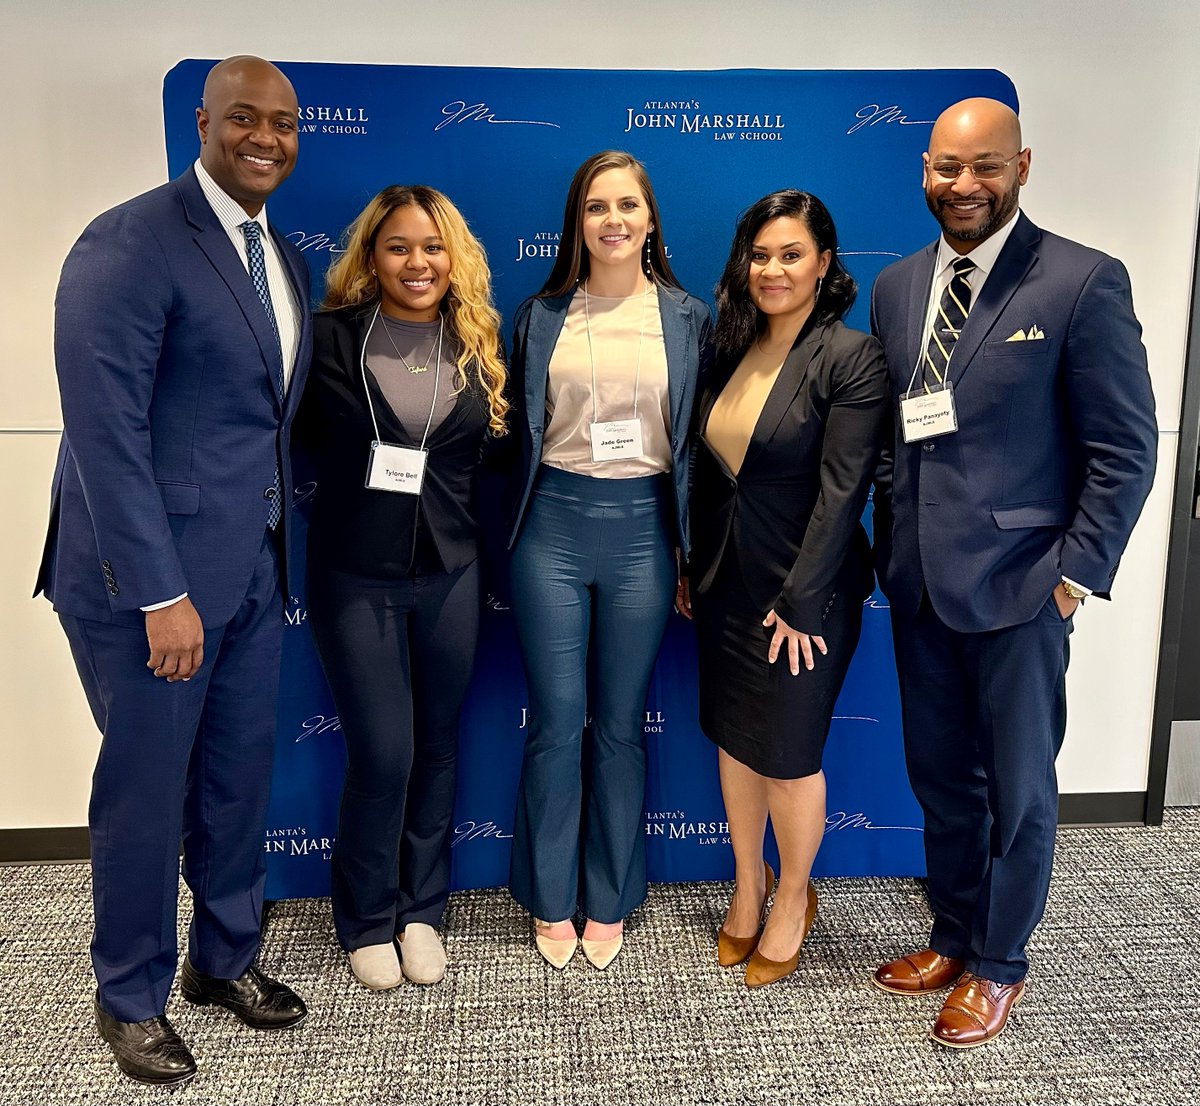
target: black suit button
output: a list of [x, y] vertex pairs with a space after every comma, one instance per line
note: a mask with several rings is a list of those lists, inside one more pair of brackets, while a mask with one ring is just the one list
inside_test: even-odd
[[932, 453], [936, 447], [935, 443], [931, 442], [927, 442], [922, 445], [923, 450], [927, 453]]
[[265, 500], [273, 500], [276, 496], [276, 489], [272, 486], [265, 489], [263, 495]]
[[108, 590], [109, 590], [111, 595], [115, 596], [119, 594], [119, 587], [115, 583], [111, 583]]
[[111, 563], [107, 559], [103, 559], [101, 563], [103, 569], [107, 571], [111, 569]]

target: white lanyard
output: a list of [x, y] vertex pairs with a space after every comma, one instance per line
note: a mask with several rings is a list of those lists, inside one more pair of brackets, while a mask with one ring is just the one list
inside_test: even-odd
[[638, 413], [640, 373], [648, 297], [652, 287], [649, 283], [642, 297], [642, 309], [635, 374], [632, 418], [602, 421], [598, 419], [598, 389], [590, 319], [590, 304], [586, 282], [583, 287], [592, 390], [593, 419], [588, 429], [593, 463], [640, 458], [644, 452], [641, 422]]
[[[937, 311], [930, 317], [928, 300], [925, 315], [928, 321], [922, 332], [923, 339], [907, 390], [902, 394], [899, 405], [903, 440], [907, 444], [921, 442], [927, 439], [955, 433], [958, 428], [957, 417], [949, 371], [957, 345], [957, 338], [948, 355], [945, 376], [929, 360], [938, 384], [931, 388], [925, 381], [922, 373], [923, 392], [914, 396], [912, 387], [928, 356], [928, 347], [937, 319]], [[931, 300], [935, 293], [936, 283], [930, 292]]]
[[[597, 401], [597, 380], [590, 320], [590, 310], [587, 286], [586, 281], [583, 286], [586, 324], [591, 375], [593, 410], [593, 422], [598, 422]], [[648, 286], [642, 295], [643, 299], [635, 374], [633, 415], [636, 419], [638, 412], [638, 396], [640, 381], [640, 370], [646, 311], [649, 293], [652, 287], [648, 281]]]
[[427, 457], [426, 446], [439, 396], [442, 346], [444, 331], [444, 316], [440, 322], [437, 342], [434, 387], [430, 410], [420, 447], [415, 449], [382, 442], [370, 392], [366, 361], [366, 350], [374, 326], [379, 317], [381, 305], [377, 304], [360, 351], [360, 368], [368, 407], [374, 432], [365, 484], [369, 489], [419, 495], [422, 487]]
[[[366, 350], [371, 333], [380, 313], [380, 305], [377, 304], [371, 323], [364, 338], [360, 356], [360, 366], [368, 407], [371, 417], [376, 443], [380, 442], [380, 434], [371, 398], [367, 375]], [[425, 449], [437, 404], [440, 379], [442, 345], [444, 329], [444, 317], [440, 320], [436, 350], [434, 392], [429, 415], [419, 449]]]

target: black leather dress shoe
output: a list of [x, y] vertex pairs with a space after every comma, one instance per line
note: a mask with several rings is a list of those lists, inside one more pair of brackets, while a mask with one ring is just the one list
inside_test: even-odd
[[131, 1078], [144, 1083], [163, 1086], [184, 1084], [196, 1074], [196, 1064], [190, 1052], [165, 1016], [130, 1023], [118, 1021], [101, 1008], [98, 993], [94, 1001], [95, 1020], [101, 1038], [109, 1045], [120, 1069]]
[[219, 1005], [231, 1011], [250, 1027], [258, 1029], [281, 1029], [299, 1024], [308, 1014], [305, 1002], [287, 986], [266, 976], [253, 965], [237, 979], [225, 980], [202, 974], [186, 958], [180, 976], [181, 993], [186, 1000], [197, 1005]]

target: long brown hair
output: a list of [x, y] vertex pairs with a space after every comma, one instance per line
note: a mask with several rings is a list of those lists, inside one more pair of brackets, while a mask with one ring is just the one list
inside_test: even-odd
[[655, 236], [650, 246], [647, 276], [661, 284], [676, 288], [680, 286], [670, 267], [663, 244], [662, 226], [657, 203], [644, 165], [630, 154], [623, 151], [605, 150], [592, 155], [577, 169], [568, 188], [557, 257], [546, 282], [538, 293], [538, 297], [552, 297], [566, 294], [589, 275], [590, 259], [583, 242], [581, 229], [584, 205], [589, 187], [596, 176], [610, 169], [627, 169], [632, 172], [645, 198], [649, 211], [651, 224], [655, 227]]

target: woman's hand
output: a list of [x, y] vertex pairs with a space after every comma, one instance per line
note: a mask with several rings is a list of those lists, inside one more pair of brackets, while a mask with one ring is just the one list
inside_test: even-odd
[[768, 655], [769, 662], [774, 664], [786, 639], [790, 671], [792, 675], [798, 675], [800, 670], [799, 665], [800, 656], [803, 655], [805, 668], [811, 671], [814, 667], [813, 645], [823, 655], [827, 655], [827, 648], [823, 638], [815, 635], [808, 635], [791, 628], [772, 610], [767, 615], [763, 622], [764, 627], [776, 627], [770, 645]]
[[674, 606], [675, 611], [690, 620], [692, 616], [689, 578], [686, 574], [678, 577]]

